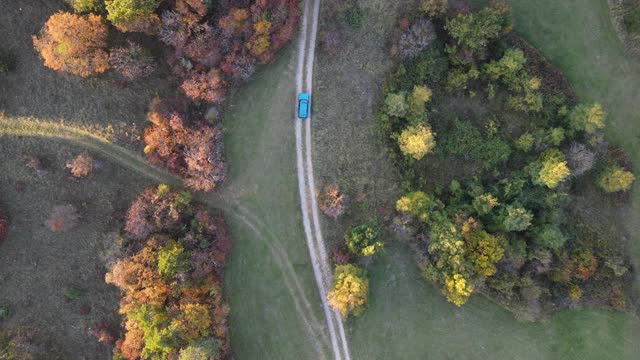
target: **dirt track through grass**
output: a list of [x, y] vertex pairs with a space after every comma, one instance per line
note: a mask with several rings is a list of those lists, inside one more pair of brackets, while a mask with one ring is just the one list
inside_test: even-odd
[[111, 142], [108, 138], [97, 133], [61, 123], [24, 118], [10, 119], [0, 114], [0, 137], [5, 136], [19, 136], [36, 137], [61, 140], [75, 143], [99, 153], [103, 156], [114, 162], [137, 172], [144, 176], [159, 182], [174, 185], [180, 184], [180, 180], [176, 177], [165, 171], [157, 168], [149, 164], [144, 158], [133, 153], [125, 148]]

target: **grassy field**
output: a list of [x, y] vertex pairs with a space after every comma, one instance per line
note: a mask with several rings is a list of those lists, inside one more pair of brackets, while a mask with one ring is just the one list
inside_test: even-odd
[[233, 237], [231, 258], [225, 273], [226, 291], [231, 307], [231, 332], [232, 348], [237, 359], [250, 359], [323, 358], [328, 350], [328, 339], [325, 335], [325, 323], [315, 285], [303, 231], [296, 183], [293, 116], [295, 93], [295, 64], [292, 60], [295, 53], [290, 49], [274, 64], [262, 70], [250, 84], [234, 95], [230, 102], [230, 109], [224, 121], [226, 151], [231, 173], [222, 194]]
[[[361, 318], [351, 320], [349, 330], [353, 357], [371, 359], [482, 359], [636, 359], [639, 352], [640, 322], [622, 313], [584, 309], [564, 310], [546, 321], [537, 323], [518, 323], [511, 314], [484, 298], [475, 295], [462, 309], [447, 303], [437, 290], [422, 279], [408, 248], [400, 242], [390, 241], [385, 255], [368, 266], [371, 288], [371, 302], [369, 308]], [[368, 187], [371, 195], [365, 203], [355, 205], [345, 219], [347, 224], [361, 218], [364, 213], [391, 207], [388, 199], [394, 195], [393, 176], [378, 170], [390, 164], [373, 138], [375, 125], [370, 115], [370, 105], [376, 101], [376, 83], [372, 75], [383, 73], [389, 65], [386, 59], [388, 29], [396, 24], [393, 14], [401, 14], [404, 9], [378, 0], [360, 1], [368, 12], [364, 30], [350, 35], [336, 58], [319, 58], [316, 82], [315, 153], [321, 168], [317, 173], [326, 182], [334, 181], [343, 184], [353, 195]], [[608, 133], [614, 141], [623, 144], [633, 156], [636, 168], [640, 170], [637, 125], [638, 65], [625, 56], [611, 25], [605, 1], [522, 1], [511, 1], [518, 30], [565, 72], [580, 97], [600, 102], [610, 112]], [[327, 233], [339, 238], [342, 227], [326, 221]], [[327, 21], [321, 31], [330, 23], [331, 15], [326, 5], [323, 14]], [[635, 205], [631, 219], [637, 219], [639, 205]], [[629, 220], [629, 227], [637, 229], [636, 222]]]

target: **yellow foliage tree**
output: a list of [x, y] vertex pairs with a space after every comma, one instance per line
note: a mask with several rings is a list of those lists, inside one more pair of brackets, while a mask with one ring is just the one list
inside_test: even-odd
[[421, 191], [417, 191], [408, 193], [400, 198], [396, 203], [396, 210], [410, 215], [422, 221], [427, 222], [430, 218], [430, 212], [437, 204], [434, 197]]
[[570, 113], [569, 118], [570, 125], [573, 129], [585, 131], [588, 133], [592, 133], [599, 129], [604, 128], [605, 124], [605, 114], [600, 104], [598, 102], [590, 105], [586, 104], [580, 104]]
[[432, 90], [425, 86], [415, 86], [409, 98], [409, 111], [412, 118], [421, 119], [425, 111], [426, 105], [433, 95]]
[[339, 312], [344, 319], [350, 314], [357, 316], [361, 314], [364, 310], [368, 299], [368, 281], [364, 270], [352, 264], [336, 266], [333, 290], [328, 293], [327, 298], [328, 303], [331, 307]]
[[558, 149], [551, 149], [544, 152], [541, 157], [538, 164], [538, 170], [537, 174], [534, 178], [534, 182], [538, 184], [543, 184], [549, 188], [553, 188], [557, 187], [559, 183], [566, 179], [570, 175], [570, 171], [568, 167], [563, 154]]
[[398, 139], [400, 149], [403, 154], [418, 160], [422, 159], [427, 154], [432, 151], [435, 146], [434, 134], [429, 127], [422, 125], [410, 126], [404, 130], [403, 130]]
[[471, 232], [465, 237], [466, 247], [466, 253], [468, 258], [474, 266], [474, 271], [481, 276], [491, 276], [495, 274], [497, 270], [495, 264], [504, 256], [504, 250], [500, 245], [498, 238], [490, 234], [483, 230], [476, 230]]
[[473, 288], [469, 282], [464, 277], [462, 274], [454, 274], [452, 275], [446, 275], [444, 279], [444, 286], [443, 291], [448, 301], [453, 303], [458, 306], [464, 305], [473, 291]]
[[635, 180], [635, 176], [631, 172], [627, 171], [622, 168], [618, 166], [614, 166], [607, 169], [601, 174], [598, 180], [598, 184], [604, 191], [609, 193], [628, 190]]
[[259, 21], [254, 24], [254, 34], [247, 44], [247, 47], [254, 56], [259, 56], [265, 53], [268, 49], [270, 45], [269, 35], [270, 35], [271, 24], [268, 20], [264, 19]]

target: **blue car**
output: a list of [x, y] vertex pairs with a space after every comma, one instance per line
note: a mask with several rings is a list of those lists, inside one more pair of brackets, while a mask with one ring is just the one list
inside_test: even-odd
[[298, 95], [298, 116], [300, 119], [304, 119], [308, 118], [309, 114], [310, 106], [310, 97], [308, 93], [304, 92]]

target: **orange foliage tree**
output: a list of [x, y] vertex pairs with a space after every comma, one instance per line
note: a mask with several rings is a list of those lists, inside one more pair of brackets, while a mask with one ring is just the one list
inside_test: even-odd
[[85, 77], [104, 72], [109, 68], [108, 55], [104, 48], [106, 47], [107, 29], [100, 16], [90, 14], [83, 16], [61, 12], [52, 15], [45, 24], [39, 35], [33, 37], [34, 46], [44, 60], [44, 65], [56, 71], [63, 71]]
[[[127, 359], [150, 358], [182, 358], [189, 352], [204, 353], [206, 359], [222, 359], [228, 351], [228, 333], [226, 320], [229, 310], [222, 298], [221, 282], [222, 272], [230, 246], [229, 236], [222, 218], [212, 216], [201, 206], [191, 203], [190, 196], [173, 192], [164, 184], [155, 189], [147, 189], [138, 198], [129, 210], [125, 230], [131, 237], [126, 240], [124, 247], [128, 256], [115, 262], [105, 277], [105, 281], [121, 289], [120, 312], [123, 316], [124, 336], [116, 342], [115, 355]], [[145, 231], [141, 233], [137, 224], [141, 221], [146, 222]]]

